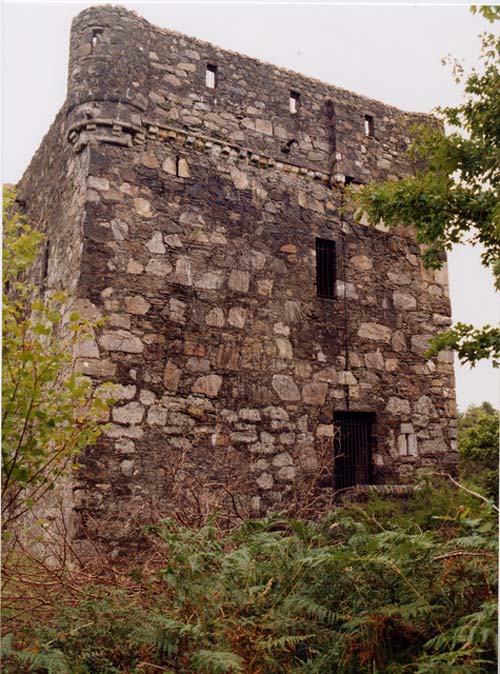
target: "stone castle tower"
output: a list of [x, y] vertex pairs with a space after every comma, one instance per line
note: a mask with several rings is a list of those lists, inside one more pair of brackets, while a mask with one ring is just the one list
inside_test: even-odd
[[345, 186], [405, 176], [414, 170], [405, 154], [411, 125], [434, 121], [214, 46], [149, 24], [146, 20], [122, 8], [103, 6], [84, 10], [72, 23], [67, 100], [17, 188], [28, 218], [47, 234], [47, 246], [37, 272], [44, 287], [64, 287], [77, 297], [80, 311], [90, 318], [108, 316], [104, 329], [75, 352], [78, 367], [97, 383], [119, 383], [110, 426], [96, 447], [88, 448], [70, 499], [75, 538], [121, 539], [137, 512], [167, 512], [179, 494], [203, 504], [227, 480], [242, 513], [258, 515], [284, 506], [324, 466], [317, 488], [340, 490], [356, 484], [407, 484], [418, 471], [431, 467], [453, 471], [456, 461], [454, 379], [451, 353], [428, 362], [422, 357], [429, 339], [451, 322], [446, 272], [423, 269], [419, 245], [407, 228], [391, 231], [355, 222], [345, 198]]

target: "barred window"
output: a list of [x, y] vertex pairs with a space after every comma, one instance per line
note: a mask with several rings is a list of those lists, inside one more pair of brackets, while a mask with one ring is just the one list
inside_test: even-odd
[[316, 238], [316, 270], [317, 296], [324, 298], [335, 298], [336, 269], [336, 248], [335, 241], [321, 238]]

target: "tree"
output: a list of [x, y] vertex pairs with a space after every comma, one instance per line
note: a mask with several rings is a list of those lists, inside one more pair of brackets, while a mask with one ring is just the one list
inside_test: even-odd
[[[482, 71], [472, 70], [467, 76], [458, 62], [454, 63], [455, 81], [463, 85], [463, 101], [459, 106], [438, 108], [437, 116], [455, 131], [445, 136], [439, 129], [419, 128], [409, 152], [419, 169], [414, 177], [363, 187], [353, 196], [362, 214], [364, 210], [373, 224], [382, 221], [391, 228], [401, 223], [415, 228], [417, 241], [426, 245], [424, 264], [431, 268], [441, 268], [445, 253], [455, 244], [466, 242], [483, 245], [482, 264], [493, 271], [496, 288], [500, 289], [500, 57], [500, 38], [488, 32], [481, 36]], [[480, 359], [491, 357], [496, 368], [500, 363], [500, 329], [487, 325], [480, 329], [460, 322], [433, 340], [428, 356], [432, 356], [443, 349], [455, 349], [462, 363], [473, 365]], [[500, 6], [483, 6], [479, 10], [491, 23], [500, 19]]]
[[460, 464], [460, 472], [463, 478], [469, 480], [479, 487], [483, 489], [486, 495], [498, 502], [499, 484], [499, 448], [498, 444], [499, 418], [498, 413], [490, 403], [484, 402], [479, 406], [470, 405], [466, 412], [459, 415], [458, 420], [458, 444]]
[[88, 444], [92, 444], [101, 431], [100, 421], [106, 416], [109, 401], [104, 391], [98, 395], [92, 392], [91, 381], [74, 371], [72, 364], [73, 345], [79, 340], [85, 339], [95, 327], [68, 309], [70, 299], [62, 292], [48, 292], [40, 299], [40, 290], [26, 280], [44, 236], [30, 228], [14, 208], [15, 193], [7, 191], [4, 195], [3, 248], [3, 338], [2, 353], [3, 359], [2, 382], [3, 389], [2, 422], [2, 477], [4, 532], [10, 535], [13, 523], [24, 515], [52, 488], [60, 477], [76, 468], [75, 460], [79, 452]]

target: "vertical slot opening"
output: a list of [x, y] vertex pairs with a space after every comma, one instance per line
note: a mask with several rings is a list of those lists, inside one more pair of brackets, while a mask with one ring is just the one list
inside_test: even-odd
[[46, 288], [48, 277], [49, 271], [50, 249], [50, 243], [51, 242], [47, 241], [44, 247], [42, 258], [41, 267], [41, 282], [40, 284], [42, 289]]
[[218, 70], [217, 66], [211, 64], [207, 64], [206, 69], [206, 74], [205, 81], [206, 87], [211, 89], [215, 89], [217, 85], [217, 70]]
[[327, 298], [331, 299], [335, 297], [336, 269], [336, 246], [335, 241], [320, 238], [316, 238], [316, 276], [317, 296], [323, 298]]
[[365, 136], [370, 137], [374, 137], [375, 133], [375, 129], [374, 120], [373, 116], [369, 115], [365, 115], [364, 120], [364, 124]]
[[300, 93], [293, 91], [290, 92], [289, 103], [289, 110], [291, 114], [297, 114], [299, 110], [300, 94]]
[[96, 46], [101, 37], [103, 33], [103, 29], [102, 29], [97, 28], [92, 30], [91, 37], [91, 41], [92, 49]]

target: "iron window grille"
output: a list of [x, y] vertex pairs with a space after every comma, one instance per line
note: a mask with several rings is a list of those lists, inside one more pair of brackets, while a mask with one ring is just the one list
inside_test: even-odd
[[336, 246], [335, 241], [320, 238], [316, 238], [316, 274], [317, 296], [331, 299], [335, 297], [336, 269]]

